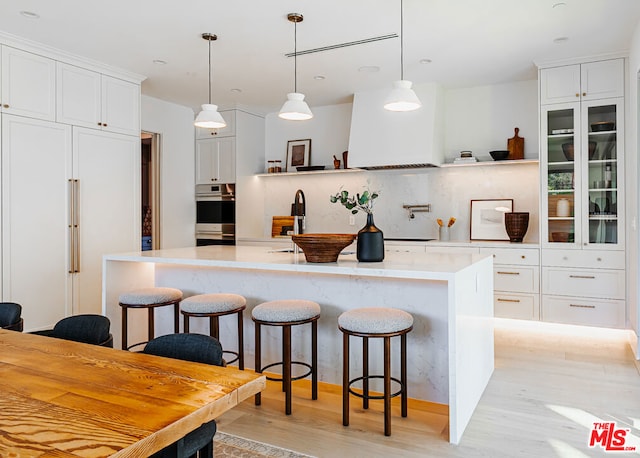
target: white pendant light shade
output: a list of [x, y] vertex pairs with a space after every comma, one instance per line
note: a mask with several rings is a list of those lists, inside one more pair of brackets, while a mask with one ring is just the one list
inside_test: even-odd
[[413, 90], [411, 81], [404, 80], [394, 81], [393, 89], [385, 101], [384, 108], [390, 111], [402, 112], [403, 111], [412, 111], [421, 107], [422, 105], [419, 99]]
[[287, 100], [283, 105], [278, 116], [283, 119], [288, 120], [306, 120], [311, 119], [313, 115], [307, 103], [304, 101], [305, 95], [300, 93], [289, 93], [287, 96]]
[[198, 114], [195, 120], [194, 125], [201, 128], [221, 128], [226, 127], [227, 124], [222, 116], [217, 110], [218, 109], [217, 105], [211, 104], [202, 104], [202, 111]]

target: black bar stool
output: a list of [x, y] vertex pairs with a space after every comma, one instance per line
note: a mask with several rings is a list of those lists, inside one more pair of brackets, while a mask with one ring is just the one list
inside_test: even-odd
[[[413, 319], [412, 315], [404, 311], [392, 308], [359, 308], [342, 313], [338, 319], [338, 326], [343, 335], [343, 426], [349, 426], [349, 393], [363, 399], [363, 409], [369, 409], [369, 399], [384, 399], [384, 435], [391, 436], [391, 398], [401, 394], [401, 417], [407, 417], [407, 387], [406, 336], [413, 328]], [[349, 336], [363, 337], [363, 373], [361, 377], [350, 379], [349, 370]], [[368, 346], [370, 338], [384, 338], [384, 375], [369, 375], [369, 361]], [[391, 377], [391, 337], [401, 336], [401, 380]], [[384, 379], [383, 395], [372, 395], [369, 391], [369, 379]], [[362, 393], [354, 391], [350, 385], [362, 380]], [[397, 392], [391, 393], [391, 384], [392, 380], [401, 386]]]
[[[252, 310], [252, 318], [255, 323], [255, 371], [261, 373], [268, 368], [276, 366], [282, 366], [282, 378], [267, 377], [268, 380], [277, 381], [282, 381], [285, 394], [285, 411], [287, 415], [291, 415], [291, 381], [302, 379], [312, 375], [312, 399], [317, 400], [317, 322], [320, 316], [321, 309], [317, 303], [306, 300], [276, 300], [260, 304]], [[261, 360], [261, 325], [282, 327], [282, 361], [263, 366]], [[291, 326], [311, 323], [312, 335], [311, 363], [292, 361], [291, 350]], [[292, 365], [299, 365], [307, 367], [308, 371], [302, 375], [292, 376]], [[261, 405], [261, 394], [257, 393], [255, 397], [255, 405]]]
[[[131, 291], [121, 294], [119, 298], [119, 304], [122, 308], [122, 350], [129, 350], [134, 347], [145, 344], [155, 337], [155, 327], [154, 312], [155, 308], [164, 306], [173, 305], [174, 309], [174, 333], [179, 333], [179, 305], [183, 295], [181, 290], [173, 288], [161, 287], [150, 287]], [[148, 341], [128, 345], [128, 308], [144, 308], [148, 309]]]
[[189, 323], [190, 317], [208, 317], [210, 336], [219, 340], [219, 317], [227, 315], [237, 314], [238, 352], [226, 350], [223, 353], [233, 354], [235, 358], [225, 362], [229, 364], [237, 362], [240, 370], [244, 370], [243, 312], [246, 307], [246, 300], [243, 296], [235, 294], [219, 293], [212, 293], [210, 294], [201, 294], [192, 296], [185, 299], [181, 303], [181, 312], [183, 316], [184, 328], [184, 333], [189, 333], [190, 328]]

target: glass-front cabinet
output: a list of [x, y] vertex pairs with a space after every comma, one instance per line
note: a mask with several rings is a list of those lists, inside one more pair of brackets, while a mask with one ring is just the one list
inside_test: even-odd
[[624, 210], [623, 195], [623, 106], [621, 98], [541, 106], [541, 123], [543, 135], [541, 168], [543, 175], [542, 206], [542, 241], [544, 245], [571, 248], [623, 249]]

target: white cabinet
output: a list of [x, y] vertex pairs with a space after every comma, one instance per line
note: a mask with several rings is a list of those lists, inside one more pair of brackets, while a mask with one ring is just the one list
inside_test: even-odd
[[55, 119], [56, 95], [55, 83], [56, 79], [55, 64], [54, 60], [7, 46], [2, 46], [2, 59], [0, 108], [1, 112], [11, 114], [52, 121]]
[[203, 139], [219, 137], [227, 137], [236, 135], [236, 110], [229, 110], [227, 111], [220, 111], [221, 115], [227, 124], [226, 127], [217, 129], [210, 129], [200, 128], [196, 127], [196, 139]]
[[227, 183], [236, 183], [236, 166], [235, 147], [236, 141], [234, 137], [224, 137], [196, 141], [196, 184]]
[[138, 84], [133, 83], [68, 64], [57, 63], [57, 100], [56, 121], [79, 126], [132, 135], [139, 135], [140, 131], [139, 113], [140, 109], [140, 89]]
[[541, 105], [570, 102], [594, 100], [605, 98], [620, 97], [624, 96], [624, 59], [613, 59], [609, 60], [540, 69], [540, 89]]

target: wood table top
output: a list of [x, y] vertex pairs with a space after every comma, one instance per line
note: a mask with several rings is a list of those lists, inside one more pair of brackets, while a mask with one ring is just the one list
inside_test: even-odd
[[231, 368], [195, 363], [0, 329], [0, 457], [144, 457], [164, 448], [204, 423], [216, 418], [239, 403], [264, 389], [267, 381], [263, 375]]

